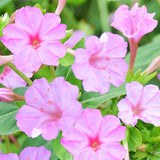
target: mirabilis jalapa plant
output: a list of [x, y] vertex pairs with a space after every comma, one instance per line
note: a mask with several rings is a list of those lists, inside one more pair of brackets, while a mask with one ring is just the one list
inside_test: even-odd
[[[150, 136], [159, 131], [160, 123], [160, 91], [157, 85], [150, 84], [143, 86], [142, 84], [152, 79], [155, 74], [152, 74], [146, 77], [146, 72], [141, 75], [138, 71], [134, 76], [133, 69], [139, 42], [144, 35], [154, 30], [158, 22], [153, 19], [155, 13], [149, 14], [145, 6], [138, 7], [138, 3], [134, 4], [130, 11], [127, 5], [120, 6], [114, 14], [114, 20], [111, 25], [122, 32], [129, 40], [130, 50], [130, 57], [129, 70], [125, 58], [127, 51], [127, 42], [119, 35], [108, 32], [103, 33], [99, 38], [93, 35], [84, 38], [84, 33], [80, 32], [75, 32], [74, 37], [71, 31], [66, 30], [67, 26], [61, 23], [60, 14], [65, 4], [66, 0], [59, 0], [58, 6], [55, 13], [46, 13], [42, 8], [26, 6], [16, 11], [15, 16], [15, 22], [4, 26], [1, 42], [10, 50], [11, 55], [5, 56], [0, 56], [0, 82], [3, 86], [0, 90], [0, 107], [2, 118], [3, 123], [1, 123], [0, 134], [5, 136], [5, 140], [8, 151], [8, 154], [0, 153], [0, 160], [52, 160], [56, 159], [91, 160], [127, 160], [137, 158], [157, 157], [154, 143], [159, 141], [158, 136]], [[18, 131], [23, 131], [27, 136], [32, 138], [32, 142], [26, 148], [22, 150], [19, 156], [15, 153], [10, 153], [8, 134], [13, 134]], [[44, 78], [31, 80], [32, 75], [41, 70], [45, 66], [49, 69], [52, 82], [50, 83]], [[149, 68], [153, 71], [152, 66], [160, 66], [154, 60]], [[102, 102], [111, 100], [111, 105], [103, 106]], [[129, 72], [130, 73], [131, 83], [125, 83]], [[8, 117], [2, 116], [13, 111], [17, 114], [12, 114]], [[11, 117], [13, 121], [8, 121]], [[148, 136], [143, 136], [145, 132]], [[77, 45], [76, 49], [72, 48]], [[34, 141], [36, 145], [33, 147]], [[8, 125], [13, 127], [8, 128]], [[152, 157], [149, 155], [152, 152]]]

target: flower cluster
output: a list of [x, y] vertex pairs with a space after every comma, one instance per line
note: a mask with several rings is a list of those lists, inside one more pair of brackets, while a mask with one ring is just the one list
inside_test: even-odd
[[[14, 115], [16, 120], [17, 127], [29, 137], [35, 138], [41, 135], [45, 140], [49, 141], [57, 138], [58, 134], [62, 132], [62, 137], [60, 140], [61, 145], [72, 155], [74, 160], [123, 160], [127, 155], [129, 158], [128, 139], [125, 134], [128, 128], [122, 125], [132, 125], [134, 128], [139, 119], [147, 123], [151, 123], [155, 126], [160, 126], [160, 91], [157, 85], [148, 85], [144, 86], [138, 82], [132, 81], [126, 84], [126, 91], [127, 93], [125, 98], [113, 96], [116, 93], [111, 92], [111, 97], [119, 100], [117, 106], [118, 116], [112, 115], [107, 115], [108, 113], [102, 112], [92, 103], [94, 109], [87, 108], [79, 98], [81, 96], [87, 98], [83, 95], [88, 94], [91, 98], [89, 91], [91, 95], [98, 91], [101, 99], [107, 95], [101, 95], [108, 92], [111, 84], [115, 88], [125, 83], [127, 74], [133, 75], [133, 68], [139, 42], [144, 35], [152, 31], [157, 25], [157, 20], [153, 20], [155, 13], [149, 14], [146, 7], [138, 7], [138, 2], [129, 10], [128, 6], [123, 5], [118, 8], [114, 15], [114, 20], [111, 25], [122, 32], [129, 40], [131, 54], [129, 68], [125, 60], [123, 59], [126, 55], [128, 46], [123, 37], [109, 32], [105, 32], [99, 37], [92, 35], [86, 38], [84, 33], [80, 31], [72, 32], [76, 34], [66, 37], [66, 25], [61, 23], [60, 14], [65, 4], [66, 0], [60, 0], [55, 13], [49, 13], [43, 14], [40, 8], [27, 6], [16, 11], [15, 16], [15, 23], [8, 24], [3, 30], [3, 37], [0, 38], [2, 42], [14, 55], [5, 56], [0, 56], [0, 66], [3, 70], [0, 75], [0, 83], [7, 88], [0, 88], [0, 101], [8, 103], [16, 101], [25, 101]], [[49, 160], [51, 156], [51, 152], [44, 147], [40, 147], [27, 147], [18, 155], [14, 153], [0, 154], [0, 160]], [[53, 81], [49, 84], [48, 79], [44, 78], [37, 79], [33, 77], [33, 83], [30, 77], [40, 69], [42, 65], [49, 65], [48, 69], [52, 74]], [[74, 64], [68, 66], [67, 71], [61, 70], [60, 77], [58, 71], [60, 67], [58, 60], [60, 58], [66, 58], [75, 56]], [[10, 89], [24, 87], [28, 84], [29, 85], [24, 97], [15, 93]], [[148, 74], [159, 67], [159, 58], [151, 63], [151, 67], [147, 70]], [[83, 38], [81, 37], [85, 37], [85, 47], [73, 50], [74, 46]], [[74, 81], [75, 78], [81, 85], [74, 85], [70, 83]], [[54, 66], [58, 66], [55, 74], [54, 71]], [[72, 73], [72, 77], [68, 76]], [[13, 105], [18, 105], [14, 102]], [[107, 100], [108, 96], [103, 102]]]

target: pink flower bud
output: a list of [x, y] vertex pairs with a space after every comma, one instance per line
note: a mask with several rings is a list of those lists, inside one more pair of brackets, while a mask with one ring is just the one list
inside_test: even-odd
[[14, 101], [25, 101], [25, 100], [24, 96], [19, 95], [13, 92], [11, 89], [7, 88], [0, 88], [0, 101], [10, 103]]
[[151, 74], [153, 72], [159, 68], [160, 68], [160, 56], [159, 56], [155, 58], [148, 67], [145, 71], [146, 71], [147, 75]]
[[59, 2], [57, 8], [55, 12], [57, 15], [61, 15], [60, 14], [62, 11], [66, 2], [66, 0], [59, 0]]
[[13, 61], [13, 55], [9, 55], [7, 56], [0, 56], [0, 66], [1, 66], [12, 61]]

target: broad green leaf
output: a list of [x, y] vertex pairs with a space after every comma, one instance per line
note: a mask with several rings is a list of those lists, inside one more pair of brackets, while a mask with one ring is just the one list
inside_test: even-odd
[[50, 160], [58, 160], [57, 156], [56, 155], [53, 150], [52, 143], [52, 141], [47, 141], [42, 138], [42, 136], [38, 136], [37, 138], [32, 138], [28, 137], [21, 146], [20, 150], [22, 151], [23, 149], [29, 146], [31, 146], [38, 147], [43, 146], [47, 149], [51, 151], [51, 155]]
[[61, 133], [60, 132], [57, 138], [52, 140], [53, 144], [53, 149], [57, 156], [60, 160], [72, 160], [72, 155], [64, 148], [60, 142], [60, 140], [62, 137]]
[[80, 90], [81, 88], [81, 80], [76, 79], [72, 71], [71, 66], [69, 66], [65, 67], [60, 64], [59, 64], [56, 70], [56, 76], [59, 77], [65, 77], [65, 80], [69, 82], [73, 85], [77, 85], [79, 88]]
[[137, 149], [142, 143], [142, 135], [140, 131], [136, 128], [131, 128], [133, 127], [129, 128], [128, 127], [129, 134], [128, 132], [128, 137], [127, 138], [129, 151], [134, 151], [135, 153]]
[[66, 55], [62, 58], [61, 58], [58, 60], [62, 66], [69, 66], [74, 64], [74, 56], [68, 53], [66, 53]]
[[19, 108], [15, 105], [9, 103], [1, 102], [0, 103], [0, 135], [4, 135], [11, 134], [15, 132], [19, 131], [19, 130], [16, 124], [15, 116], [17, 113]]
[[16, 94], [23, 95], [24, 97], [25, 93], [29, 87], [21, 87], [17, 88], [13, 89], [13, 90]]
[[86, 92], [82, 93], [81, 98], [80, 96], [79, 100], [82, 104], [84, 109], [85, 108], [92, 108], [92, 109], [96, 108], [102, 103], [105, 101], [109, 100], [116, 97], [121, 96], [126, 94], [125, 85], [126, 84], [123, 84], [119, 87], [115, 87], [111, 85], [110, 89], [109, 90], [106, 94], [102, 94], [93, 92]]
[[51, 72], [49, 68], [49, 66], [45, 65], [44, 65], [38, 70], [39, 71], [35, 73], [32, 78], [34, 80], [35, 79], [39, 79], [43, 77], [47, 79], [50, 84], [53, 80], [52, 75], [51, 77]]
[[10, 2], [14, 0], [0, 0], [0, 8], [1, 8], [8, 4]]

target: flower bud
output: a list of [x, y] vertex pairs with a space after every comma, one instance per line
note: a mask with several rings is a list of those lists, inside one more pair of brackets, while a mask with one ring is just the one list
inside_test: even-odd
[[7, 56], [0, 56], [0, 66], [4, 65], [5, 64], [13, 61], [13, 55], [9, 55]]
[[14, 101], [25, 101], [25, 100], [24, 96], [20, 95], [17, 94], [12, 91], [11, 89], [7, 88], [0, 88], [0, 100], [1, 102], [5, 102], [10, 103]]
[[147, 75], [151, 74], [153, 72], [159, 68], [160, 68], [160, 56], [159, 56], [155, 58], [151, 63], [147, 69], [145, 70], [146, 74]]
[[57, 8], [55, 12], [57, 15], [61, 15], [60, 14], [62, 11], [66, 2], [66, 0], [59, 0]]

